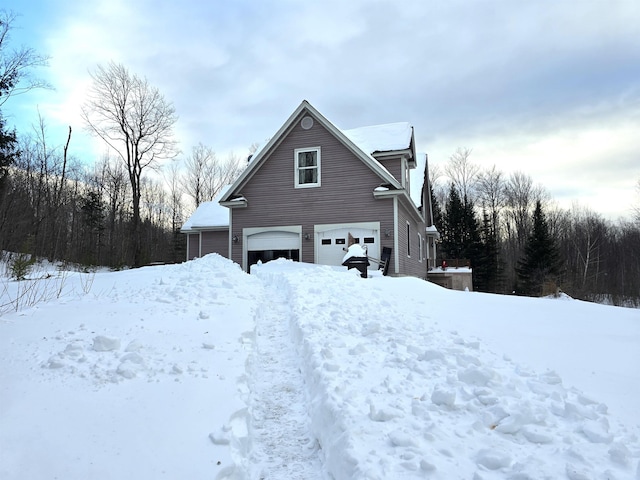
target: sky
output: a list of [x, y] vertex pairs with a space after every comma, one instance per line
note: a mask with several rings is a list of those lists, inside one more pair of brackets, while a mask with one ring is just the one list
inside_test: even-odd
[[13, 45], [23, 44], [51, 57], [50, 66], [36, 72], [56, 89], [31, 92], [6, 102], [2, 111], [19, 131], [28, 131], [41, 113], [54, 139], [49, 143], [64, 144], [69, 124], [74, 130], [71, 148], [81, 158], [102, 156], [104, 149], [84, 131], [79, 113], [95, 67], [113, 61], [148, 79], [177, 109], [176, 135], [185, 157], [198, 142], [210, 146], [220, 155], [247, 155], [250, 144], [267, 141], [305, 98], [339, 128], [347, 129], [406, 120], [414, 126], [417, 149], [428, 154], [430, 165], [443, 167], [457, 148], [472, 148], [471, 160], [485, 170], [495, 166], [506, 174], [522, 172], [547, 189], [562, 209], [578, 203], [614, 220], [631, 214], [631, 206], [640, 200], [635, 187], [640, 179], [640, 34], [640, 3], [635, 0], [542, 0], [531, 2], [493, 1], [352, 0], [297, 1], [293, 0], [184, 1], [114, 0], [81, 3], [67, 0], [4, 1], [3, 7], [20, 15], [12, 33]]

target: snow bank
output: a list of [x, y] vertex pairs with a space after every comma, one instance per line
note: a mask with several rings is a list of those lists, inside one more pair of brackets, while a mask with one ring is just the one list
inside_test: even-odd
[[[239, 425], [230, 423], [234, 413], [244, 408], [243, 398], [235, 393], [248, 356], [256, 306], [251, 294], [260, 284], [224, 258], [214, 255], [180, 265], [147, 267], [128, 271], [96, 274], [90, 294], [70, 294], [0, 318], [0, 477], [4, 480], [57, 478], [90, 479], [132, 478], [137, 479], [176, 478], [209, 479], [235, 463], [222, 434]], [[69, 287], [80, 278], [69, 278]], [[68, 291], [82, 292], [77, 286]]]
[[580, 390], [565, 386], [555, 371], [535, 372], [484, 349], [480, 341], [439, 326], [430, 313], [433, 302], [449, 303], [448, 291], [422, 281], [410, 292], [416, 300], [408, 304], [389, 296], [390, 286], [399, 279], [379, 278], [365, 280], [320, 267], [310, 272], [293, 270], [287, 261], [265, 263], [255, 274], [287, 295], [291, 308], [292, 334], [300, 356], [307, 383], [312, 428], [325, 455], [325, 468], [336, 478], [370, 479], [397, 478], [470, 478], [479, 479], [502, 478], [630, 478], [637, 471], [640, 448], [636, 430], [609, 418], [607, 406], [584, 395]]
[[640, 393], [640, 318], [638, 311], [551, 299], [531, 299], [449, 291], [414, 278], [360, 278], [357, 272], [280, 260], [255, 266], [250, 276], [231, 262], [214, 254], [184, 264], [96, 274], [89, 292], [81, 275], [70, 276], [66, 293], [0, 318], [0, 478], [10, 480], [26, 478], [174, 478], [240, 480], [251, 478], [360, 479], [428, 478], [441, 479], [640, 479], [640, 415], [636, 406]]

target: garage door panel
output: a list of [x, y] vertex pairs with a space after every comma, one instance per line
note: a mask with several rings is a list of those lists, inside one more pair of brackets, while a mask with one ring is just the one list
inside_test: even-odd
[[294, 232], [276, 231], [268, 231], [255, 234], [247, 237], [247, 248], [249, 251], [256, 250], [283, 250], [300, 249], [300, 235]]
[[377, 230], [357, 228], [348, 228], [342, 227], [332, 230], [325, 231], [317, 233], [318, 247], [318, 256], [317, 263], [328, 265], [341, 265], [345, 253], [349, 242], [349, 234], [353, 237], [356, 242], [367, 247], [369, 257], [379, 258], [379, 238]]

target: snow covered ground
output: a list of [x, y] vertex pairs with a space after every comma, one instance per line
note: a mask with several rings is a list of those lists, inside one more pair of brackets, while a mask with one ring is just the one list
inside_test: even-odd
[[[416, 478], [449, 479], [640, 479], [640, 311], [592, 304], [566, 299], [532, 299], [450, 291], [413, 278], [361, 277], [354, 271], [282, 261], [259, 265], [248, 275], [226, 259], [212, 255], [185, 264], [92, 274], [58, 274], [32, 283], [55, 286], [38, 302], [26, 302], [21, 310], [0, 316], [0, 479], [27, 479], [375, 479]], [[1, 306], [27, 284], [3, 280]]]

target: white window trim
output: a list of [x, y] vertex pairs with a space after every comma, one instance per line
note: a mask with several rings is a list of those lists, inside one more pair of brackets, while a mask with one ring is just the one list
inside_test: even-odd
[[[320, 146], [315, 147], [294, 149], [294, 182], [295, 188], [312, 188], [321, 186], [321, 150]], [[309, 183], [299, 184], [299, 174], [298, 157], [299, 153], [310, 152], [313, 151], [317, 152], [317, 173], [317, 183]]]
[[418, 238], [419, 248], [418, 259], [421, 264], [423, 261], [423, 239], [421, 234], [419, 232], [418, 234]]

